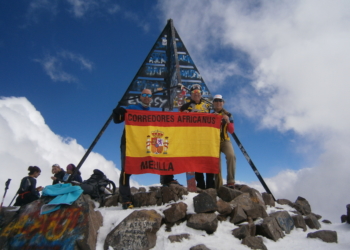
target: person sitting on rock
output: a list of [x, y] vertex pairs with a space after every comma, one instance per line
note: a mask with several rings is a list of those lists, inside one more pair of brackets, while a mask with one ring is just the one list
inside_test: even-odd
[[24, 177], [21, 181], [20, 187], [19, 188], [17, 192], [18, 196], [14, 205], [15, 206], [23, 206], [36, 200], [40, 198], [40, 194], [39, 192], [43, 190], [43, 187], [39, 186], [40, 187], [36, 187], [36, 179], [41, 173], [41, 171], [39, 167], [35, 166], [29, 166], [28, 171], [29, 171], [28, 176]]
[[63, 179], [66, 173], [60, 166], [59, 164], [54, 164], [52, 167], [52, 173], [55, 175], [50, 178], [54, 181], [53, 182], [52, 185], [57, 184], [64, 181], [63, 180]]
[[70, 163], [72, 164], [68, 164], [66, 168], [66, 173], [70, 175], [71, 175], [75, 172], [74, 176], [72, 177], [71, 181], [75, 181], [80, 183], [84, 182], [82, 180], [81, 173], [74, 164]]

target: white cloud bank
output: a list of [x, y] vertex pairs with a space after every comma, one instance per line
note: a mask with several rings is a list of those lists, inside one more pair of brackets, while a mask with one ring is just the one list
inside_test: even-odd
[[[299, 166], [303, 169], [296, 171], [287, 170], [268, 180], [268, 185], [277, 198], [287, 198], [293, 201], [299, 196], [304, 196], [318, 212], [337, 220], [341, 214], [345, 212], [345, 205], [350, 203], [349, 189], [350, 167], [350, 114], [347, 109], [350, 105], [350, 69], [350, 26], [349, 1], [233, 1], [229, 0], [209, 1], [159, 1], [158, 6], [163, 14], [163, 19], [173, 18], [176, 27], [199, 68], [201, 73], [213, 92], [221, 86], [228, 95], [229, 89], [237, 88], [232, 102], [227, 102], [227, 107], [237, 115], [244, 115], [257, 121], [257, 126], [261, 128], [275, 129], [281, 132], [292, 131], [307, 144], [298, 144], [299, 151], [306, 158], [315, 155], [313, 166]], [[250, 84], [245, 85], [232, 81], [231, 76], [244, 76]], [[219, 70], [211, 65], [220, 65], [224, 70]]]
[[[0, 187], [2, 191], [5, 183], [10, 177], [11, 183], [4, 202], [4, 206], [8, 206], [11, 200], [14, 196], [19, 186], [21, 179], [29, 174], [27, 170], [29, 166], [34, 165], [40, 167], [42, 171], [37, 180], [37, 185], [44, 186], [52, 184], [51, 175], [51, 166], [57, 162], [64, 170], [69, 163], [77, 164], [81, 159], [86, 151], [81, 145], [77, 144], [76, 140], [71, 138], [63, 138], [51, 131], [45, 123], [44, 119], [31, 103], [25, 97], [17, 98], [14, 97], [8, 98], [1, 97], [0, 100], [0, 154], [1, 164]], [[120, 171], [116, 167], [114, 163], [106, 160], [103, 156], [92, 151], [82, 167], [82, 175], [83, 179], [88, 179], [93, 172], [93, 169], [100, 169], [118, 186]], [[134, 181], [130, 180], [132, 186], [140, 186]]]

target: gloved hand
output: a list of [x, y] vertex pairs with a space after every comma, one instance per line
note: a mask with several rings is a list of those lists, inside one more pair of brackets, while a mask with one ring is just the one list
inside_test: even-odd
[[127, 113], [126, 109], [122, 107], [118, 107], [114, 109], [113, 112], [114, 115], [125, 115], [125, 113]]
[[125, 108], [121, 107], [118, 107], [113, 110], [113, 119], [115, 123], [120, 123], [124, 121], [125, 113], [127, 113], [127, 110]]

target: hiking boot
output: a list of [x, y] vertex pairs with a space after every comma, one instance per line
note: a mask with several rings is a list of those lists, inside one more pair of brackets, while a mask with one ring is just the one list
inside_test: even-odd
[[163, 184], [163, 187], [168, 187], [172, 184], [182, 185], [176, 180], [173, 180], [167, 183]]
[[233, 189], [235, 189], [235, 183], [233, 182], [234, 183], [230, 183], [226, 184], [227, 187]]
[[133, 207], [133, 206], [132, 202], [126, 202], [122, 204], [122, 207], [124, 210], [128, 209], [132, 209]]

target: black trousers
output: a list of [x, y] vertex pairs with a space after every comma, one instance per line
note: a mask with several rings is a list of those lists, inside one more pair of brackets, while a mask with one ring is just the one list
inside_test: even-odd
[[204, 175], [205, 174], [196, 172], [195, 175], [195, 177], [197, 184], [196, 186], [202, 189], [216, 188], [215, 187], [214, 174], [206, 173], [206, 181], [204, 181]]
[[131, 197], [130, 184], [129, 182], [131, 174], [126, 174], [124, 170], [125, 170], [125, 163], [126, 151], [126, 147], [125, 145], [121, 145], [120, 147], [121, 151], [121, 165], [122, 169], [119, 180], [119, 193], [122, 198], [122, 201], [125, 202], [129, 202], [131, 201]]
[[16, 199], [16, 201], [14, 205], [15, 206], [23, 206], [36, 200], [40, 198], [38, 196], [33, 194], [30, 192], [23, 194], [19, 194]]

